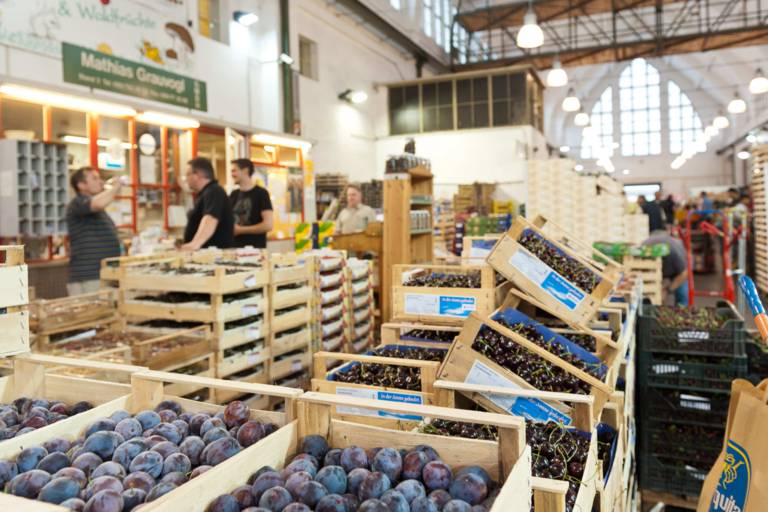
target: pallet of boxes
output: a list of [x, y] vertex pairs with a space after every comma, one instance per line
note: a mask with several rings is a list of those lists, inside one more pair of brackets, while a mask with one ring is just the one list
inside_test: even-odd
[[[518, 218], [492, 249], [485, 263], [509, 285], [506, 295], [491, 308], [475, 310], [459, 324], [461, 329], [445, 356], [431, 389], [439, 403], [462, 408], [476, 407], [526, 418], [527, 443], [533, 451], [532, 478], [535, 511], [591, 510], [610, 511], [625, 510], [628, 462], [625, 456], [627, 415], [623, 393], [616, 386], [625, 387], [620, 375], [631, 341], [631, 304], [606, 309], [620, 277], [619, 265], [604, 265], [585, 256], [523, 218]], [[422, 431], [444, 435], [473, 435], [483, 439], [498, 439], [498, 433], [484, 425], [428, 421], [419, 426]], [[557, 453], [569, 453], [567, 463]], [[634, 300], [623, 295], [616, 300]]]

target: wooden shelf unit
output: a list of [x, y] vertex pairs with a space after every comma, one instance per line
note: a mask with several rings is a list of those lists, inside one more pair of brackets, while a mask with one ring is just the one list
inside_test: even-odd
[[[421, 263], [430, 263], [433, 258], [434, 220], [432, 216], [432, 202], [411, 200], [413, 196], [433, 197], [433, 176], [430, 170], [422, 166], [416, 166], [403, 173], [387, 173], [384, 178], [384, 211], [383, 248], [381, 259], [382, 271], [381, 296], [382, 322], [390, 321], [392, 313], [392, 298], [391, 294], [393, 265], [398, 264]], [[426, 211], [430, 213], [429, 228], [415, 231], [411, 227], [411, 211]]]

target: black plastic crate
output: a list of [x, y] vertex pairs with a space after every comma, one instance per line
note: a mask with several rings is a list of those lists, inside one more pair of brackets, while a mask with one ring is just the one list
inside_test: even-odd
[[745, 355], [744, 343], [746, 334], [743, 320], [732, 304], [724, 301], [719, 301], [716, 308], [693, 308], [694, 311], [706, 309], [726, 319], [719, 328], [675, 327], [667, 327], [660, 322], [659, 315], [662, 310], [669, 310], [670, 306], [657, 306], [644, 304], [638, 320], [638, 344], [639, 350], [657, 352], [736, 357]]
[[735, 378], [745, 378], [748, 374], [748, 364], [746, 356], [731, 357], [727, 356], [707, 356], [672, 353], [654, 352], [638, 350], [637, 384], [641, 387], [650, 386], [673, 389], [696, 391], [717, 391], [723, 393], [730, 393], [731, 383]]
[[688, 496], [697, 497], [700, 493], [705, 479], [711, 468], [705, 465], [695, 466], [681, 462], [641, 453], [638, 462], [640, 478], [640, 485], [642, 489]]
[[768, 377], [768, 349], [757, 340], [758, 334], [748, 332], [748, 337], [745, 346], [748, 362], [748, 378], [753, 384], [757, 384]]
[[641, 426], [650, 421], [668, 422], [672, 420], [682, 424], [718, 427], [726, 424], [730, 398], [729, 394], [705, 392], [691, 392], [676, 390], [661, 389], [653, 387], [638, 387], [636, 401], [639, 413], [638, 419]]
[[711, 466], [716, 460], [722, 449], [725, 427], [708, 427], [675, 423], [674, 420], [667, 422], [648, 420], [639, 426], [640, 433], [639, 446], [640, 453], [665, 457], [669, 459], [698, 465]]

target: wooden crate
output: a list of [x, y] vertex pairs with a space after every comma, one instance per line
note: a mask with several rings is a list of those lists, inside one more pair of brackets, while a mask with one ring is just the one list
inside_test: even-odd
[[178, 252], [160, 252], [162, 253], [128, 256], [123, 256], [101, 259], [100, 276], [101, 281], [111, 282], [115, 282], [119, 281], [121, 273], [121, 268], [129, 266], [144, 265], [154, 263], [168, 262], [169, 263], [177, 261], [180, 256]]
[[[464, 383], [462, 382], [479, 383], [489, 379], [504, 387], [521, 387], [525, 389], [533, 389], [531, 384], [472, 348], [473, 341], [484, 324], [500, 333], [525, 349], [590, 385], [590, 395], [594, 396], [594, 408], [593, 415], [598, 418], [613, 389], [611, 386], [575, 367], [523, 337], [488, 318], [482, 318], [474, 312], [466, 322], [460, 334], [453, 343], [446, 358], [443, 363], [438, 374], [438, 379]], [[567, 416], [573, 413], [565, 404], [557, 402], [550, 404], [553, 414], [561, 413]], [[508, 412], [492, 400], [483, 398], [481, 404], [488, 409], [500, 412]]]
[[597, 460], [597, 473], [596, 486], [597, 496], [596, 501], [599, 512], [612, 512], [616, 510], [617, 504], [624, 496], [623, 482], [624, 478], [624, 453], [625, 448], [624, 437], [625, 431], [623, 425], [623, 413], [619, 403], [609, 402], [602, 411], [601, 422], [616, 430], [617, 434], [616, 448], [611, 463], [610, 473], [606, 479], [607, 470], [602, 461]]
[[[409, 321], [453, 325], [461, 325], [471, 312], [475, 311], [482, 314], [490, 314], [504, 298], [510, 286], [506, 281], [497, 286], [493, 269], [487, 265], [469, 265], [460, 267], [436, 265], [395, 265], [393, 269], [393, 312], [394, 321]], [[403, 284], [409, 275], [428, 273], [465, 274], [480, 273], [480, 288], [456, 288], [404, 286]]]
[[[213, 415], [224, 410], [223, 406], [183, 399], [166, 393], [165, 385], [200, 386], [226, 391], [233, 391], [278, 397], [288, 402], [284, 412], [251, 410], [250, 419], [273, 423], [280, 427], [275, 438], [270, 435], [215, 467], [223, 475], [230, 475], [238, 471], [250, 460], [262, 453], [273, 451], [275, 439], [284, 439], [283, 427], [289, 430], [292, 436], [296, 428], [296, 411], [295, 402], [301, 392], [297, 390], [266, 385], [260, 385], [151, 371], [134, 373], [128, 395], [116, 397], [88, 411], [23, 436], [0, 442], [0, 459], [15, 459], [24, 448], [41, 444], [57, 436], [74, 442], [91, 423], [120, 410], [125, 410], [133, 414], [146, 409], [152, 410], [163, 400], [177, 401], [187, 413], [205, 412]], [[51, 506], [47, 508], [45, 503], [23, 499], [0, 493], [0, 510], [63, 511], [60, 507]], [[200, 481], [196, 477], [163, 497], [167, 500], [184, 499], [194, 496]], [[69, 387], [55, 391], [55, 398], [69, 401], [75, 389]], [[148, 510], [188, 510], [187, 507], [178, 508], [161, 504], [158, 499]], [[101, 394], [101, 387], [91, 384], [89, 391], [91, 395]], [[35, 386], [29, 386], [29, 391], [36, 391]], [[200, 503], [200, 511], [208, 504]], [[162, 501], [167, 504], [174, 501]], [[212, 480], [223, 478], [219, 476]]]
[[[111, 363], [121, 365], [132, 365], [132, 347], [127, 344], [117, 343], [110, 347], [104, 348], [90, 348], [86, 345], [70, 342], [63, 344], [48, 352], [47, 355], [90, 361]], [[48, 372], [75, 377], [94, 379], [128, 384], [130, 380], [130, 373], [115, 374], [109, 370], [89, 368], [81, 368], [69, 366], [50, 367]]]
[[530, 451], [525, 445], [524, 425], [520, 418], [478, 412], [479, 420], [497, 427], [502, 433], [499, 442], [459, 439], [385, 429], [336, 419], [330, 412], [335, 406], [348, 404], [361, 409], [385, 409], [396, 414], [420, 415], [459, 421], [474, 421], [474, 413], [443, 408], [381, 402], [314, 393], [307, 393], [298, 401], [299, 419], [287, 425], [252, 447], [196, 478], [179, 489], [144, 506], [147, 512], [175, 510], [189, 512], [203, 512], [217, 496], [231, 492], [235, 487], [245, 484], [251, 474], [267, 465], [281, 470], [297, 452], [302, 438], [309, 435], [324, 435], [333, 448], [343, 448], [354, 445], [367, 449], [379, 446], [390, 446], [410, 450], [421, 444], [431, 445], [446, 463], [456, 471], [471, 464], [483, 467], [502, 487], [491, 512], [529, 511], [530, 507]]
[[[592, 318], [620, 278], [620, 269], [612, 266], [606, 268], [602, 271], [591, 261], [547, 235], [535, 225], [518, 216], [510, 229], [493, 249], [487, 260], [490, 265], [524, 292], [555, 310], [559, 318], [583, 325]], [[517, 242], [523, 232], [533, 232], [555, 248], [597, 276], [600, 280], [595, 289], [589, 292], [580, 289], [543, 262]]]
[[298, 307], [292, 306], [293, 309], [287, 310], [280, 310], [272, 309], [271, 314], [270, 323], [273, 333], [284, 331], [307, 325], [311, 322], [312, 314], [310, 307], [309, 300]]
[[115, 290], [104, 289], [96, 292], [50, 300], [42, 299], [33, 300], [29, 305], [30, 317], [30, 330], [36, 333], [44, 333], [59, 332], [98, 320], [114, 316], [117, 308], [117, 295]]
[[305, 325], [293, 330], [270, 334], [269, 341], [269, 347], [273, 358], [294, 350], [310, 346], [312, 341], [311, 336], [311, 330], [309, 326]]
[[270, 379], [274, 382], [301, 371], [309, 369], [312, 363], [312, 352], [311, 348], [308, 344], [306, 347], [289, 352], [273, 358], [270, 364]]
[[[212, 378], [216, 377], [216, 361], [213, 352], [208, 353], [186, 361], [175, 366], [168, 367], [165, 371], [169, 373], [176, 373], [189, 376], [198, 377]], [[188, 383], [175, 383], [167, 385], [165, 392], [177, 396], [185, 396], [193, 394], [206, 387], [205, 386]]]
[[24, 261], [24, 246], [0, 246], [0, 357], [8, 356], [29, 351], [30, 346], [29, 327], [30, 320], [27, 305], [29, 301], [28, 269]]
[[213, 346], [215, 350], [221, 351], [258, 340], [262, 339], [267, 341], [270, 331], [270, 324], [266, 319], [266, 315], [261, 315], [254, 318], [254, 322], [246, 325], [236, 326], [225, 330], [225, 323], [217, 323], [213, 324]]
[[259, 267], [250, 268], [242, 267], [230, 267], [219, 265], [193, 264], [179, 260], [173, 264], [174, 268], [196, 269], [205, 274], [177, 274], [164, 272], [143, 266], [133, 266], [121, 267], [119, 280], [121, 289], [166, 292], [176, 291], [192, 293], [219, 294], [235, 293], [252, 289], [261, 288], [269, 283], [269, 268]]
[[314, 257], [291, 253], [283, 254], [271, 254], [269, 258], [270, 276], [270, 283], [274, 285], [292, 283], [305, 281], [309, 281], [314, 273]]
[[[574, 412], [573, 421], [570, 426], [590, 435], [590, 447], [584, 470], [584, 479], [579, 487], [576, 503], [573, 510], [591, 511], [596, 492], [596, 481], [598, 473], [597, 444], [594, 415], [594, 397], [528, 389], [502, 387], [441, 380], [434, 382], [434, 388], [440, 397], [441, 402], [455, 408], [457, 393], [467, 397], [472, 401], [484, 407], [483, 403], [491, 396], [508, 401], [517, 400], [534, 400], [548, 402], [570, 402]], [[565, 512], [565, 496], [568, 490], [567, 481], [532, 477], [532, 484], [534, 503], [533, 509], [537, 512]], [[472, 423], [485, 423], [475, 420], [468, 420]], [[465, 411], [473, 414], [477, 411]]]
[[[435, 361], [424, 361], [412, 359], [383, 357], [372, 355], [325, 352], [316, 352], [314, 356], [312, 390], [347, 397], [359, 397], [403, 402], [413, 404], [439, 405], [435, 399], [433, 385], [440, 363]], [[391, 387], [372, 386], [331, 380], [336, 373], [343, 371], [351, 364], [377, 364], [415, 368], [420, 369], [421, 381], [420, 392]], [[389, 416], [379, 411], [367, 411], [362, 417], [352, 408], [343, 408], [336, 411], [341, 418], [354, 417], [358, 421], [368, 424], [384, 426], [400, 425], [404, 428], [411, 428], [415, 422], [421, 421], [421, 417], [403, 416]], [[327, 361], [342, 361], [347, 364], [327, 372]]]
[[459, 334], [461, 328], [456, 326], [434, 325], [415, 323], [405, 323], [392, 322], [381, 325], [381, 345], [398, 345], [419, 347], [426, 348], [443, 348], [448, 349], [453, 341], [429, 341], [407, 336], [408, 332], [418, 329], [430, 331], [448, 332], [453, 334], [452, 338]]
[[354, 339], [345, 338], [344, 352], [351, 354], [360, 354], [365, 352], [372, 348], [375, 342], [374, 339], [374, 334], [372, 330]]
[[502, 233], [482, 236], [467, 236], [463, 237], [461, 257], [464, 263], [477, 264], [482, 264], [490, 253], [493, 247], [502, 236]]
[[247, 353], [228, 355], [226, 350], [219, 350], [215, 352], [216, 358], [216, 366], [215, 377], [219, 378], [223, 378], [242, 371], [248, 368], [270, 361], [272, 355], [267, 340], [263, 339], [259, 339], [239, 347], [254, 345], [252, 350]]
[[[133, 359], [136, 363], [154, 370], [165, 371], [169, 368], [177, 366], [187, 361], [204, 355], [212, 351], [211, 332], [207, 325], [193, 328], [181, 330], [177, 332], [153, 337], [139, 341], [133, 343]], [[127, 333], [131, 332], [129, 327]]]
[[[268, 363], [265, 362], [242, 372], [225, 377], [226, 380], [255, 384], [269, 384], [269, 376]], [[269, 397], [263, 396], [246, 397], [244, 393], [238, 391], [214, 390], [213, 401], [218, 404], [226, 404], [234, 400], [238, 399], [245, 402], [249, 400], [265, 409], [269, 406]]]
[[[271, 284], [269, 288], [270, 290], [270, 304], [273, 309], [279, 309], [289, 307], [295, 305], [309, 302], [312, 299], [313, 291], [310, 281], [302, 281], [297, 283], [286, 283], [285, 285]], [[300, 283], [300, 287], [286, 287], [295, 285]]]
[[119, 329], [122, 323], [118, 314], [116, 313], [108, 317], [100, 318], [82, 322], [78, 322], [46, 332], [34, 334], [31, 338], [35, 351], [42, 352], [48, 352], [54, 349], [57, 343], [63, 342], [89, 331], [97, 332], [101, 330], [115, 330]]

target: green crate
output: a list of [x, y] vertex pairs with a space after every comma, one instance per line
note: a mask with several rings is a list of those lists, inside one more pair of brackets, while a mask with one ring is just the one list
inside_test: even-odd
[[718, 427], [707, 427], [695, 425], [688, 425], [676, 422], [672, 418], [668, 421], [647, 420], [639, 425], [639, 443], [641, 452], [647, 454], [667, 457], [671, 459], [698, 464], [710, 465], [715, 462], [722, 448], [725, 429], [725, 425]]
[[746, 356], [729, 357], [720, 357], [657, 353], [638, 349], [638, 361], [637, 372], [638, 386], [644, 388], [648, 386], [663, 388], [696, 391], [717, 391], [723, 393], [730, 393], [731, 383], [734, 379], [745, 378], [748, 374], [748, 364]]
[[692, 425], [698, 425], [706, 427], [723, 427], [726, 423], [730, 399], [730, 395], [717, 392], [685, 391], [658, 388], [651, 386], [644, 387], [637, 386], [637, 397], [638, 421], [640, 425], [646, 425], [650, 421], [668, 422], [672, 420], [679, 424]]
[[693, 497], [697, 497], [700, 493], [705, 479], [712, 467], [702, 465], [698, 467], [683, 462], [647, 454], [640, 452], [638, 463], [640, 478], [640, 485], [642, 489]]

